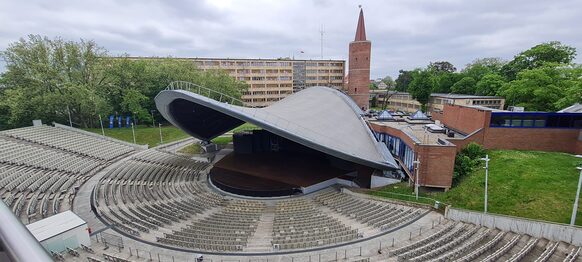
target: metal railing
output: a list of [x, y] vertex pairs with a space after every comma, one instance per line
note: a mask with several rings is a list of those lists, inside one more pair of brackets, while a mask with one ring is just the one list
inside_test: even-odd
[[[263, 108], [253, 107], [244, 107], [244, 102], [232, 96], [192, 83], [184, 81], [174, 81], [167, 86], [166, 90], [182, 90], [191, 92], [219, 102], [230, 109], [245, 114], [249, 114], [256, 118], [276, 127], [283, 130], [288, 131], [290, 127], [294, 127], [293, 132], [302, 137], [317, 137], [319, 141], [324, 142], [327, 147], [339, 152], [345, 153], [357, 158], [357, 154], [352, 151], [347, 151], [344, 149], [347, 148], [354, 148], [366, 153], [369, 149], [357, 144], [347, 142], [344, 137], [330, 137], [330, 136], [290, 121], [277, 115], [271, 113]], [[341, 149], [332, 145], [342, 144], [345, 147]]]
[[36, 239], [4, 203], [0, 199], [0, 244], [12, 262], [13, 261], [36, 261], [41, 262], [48, 261], [46, 262], [53, 261], [51, 257]]

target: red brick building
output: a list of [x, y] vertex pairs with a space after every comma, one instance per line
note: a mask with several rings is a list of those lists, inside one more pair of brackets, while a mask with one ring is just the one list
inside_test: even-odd
[[[390, 121], [370, 121], [370, 126], [381, 142], [385, 144], [402, 167], [410, 181], [415, 181], [418, 168], [419, 185], [426, 187], [449, 189], [451, 185], [456, 153], [471, 142], [479, 143], [488, 149], [504, 149], [552, 151], [576, 154], [582, 154], [582, 113], [515, 112], [499, 110], [476, 106], [463, 106], [446, 104], [441, 112], [432, 112], [432, 118], [438, 125], [431, 125], [442, 130], [435, 132], [429, 128], [433, 121], [416, 121], [404, 116], [396, 116]], [[414, 163], [414, 159], [420, 162], [419, 169]]]
[[582, 114], [578, 113], [518, 112], [501, 111], [482, 107], [467, 107], [455, 105], [445, 105], [443, 112], [434, 112], [432, 116], [434, 120], [438, 120], [447, 128], [465, 134], [463, 139], [447, 139], [456, 145], [459, 150], [470, 142], [476, 142], [488, 149], [509, 149], [563, 152], [575, 154], [582, 154]]
[[347, 87], [348, 94], [356, 103], [361, 109], [366, 110], [369, 108], [369, 92], [370, 70], [371, 48], [371, 42], [366, 39], [365, 26], [364, 21], [363, 10], [360, 8], [360, 12], [354, 41], [350, 42], [349, 47], [349, 66], [348, 71], [349, 81]]

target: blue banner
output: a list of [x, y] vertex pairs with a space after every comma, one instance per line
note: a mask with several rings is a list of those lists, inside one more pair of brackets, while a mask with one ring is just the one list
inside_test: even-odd
[[114, 117], [115, 116], [111, 115], [109, 117], [109, 128], [112, 129], [114, 125]]
[[121, 128], [122, 128], [122, 118], [124, 118], [120, 115], [119, 117], [118, 115], [118, 127]]
[[129, 128], [130, 126], [131, 120], [130, 122], [131, 118], [128, 114], [128, 116], [126, 116], [126, 128]]

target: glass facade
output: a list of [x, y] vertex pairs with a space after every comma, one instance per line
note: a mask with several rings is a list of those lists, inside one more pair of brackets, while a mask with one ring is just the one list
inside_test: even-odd
[[385, 144], [394, 157], [398, 157], [410, 172], [414, 172], [414, 161], [416, 156], [412, 148], [411, 148], [406, 144], [399, 138], [385, 133], [379, 133], [375, 132], [376, 135], [379, 141]]
[[492, 112], [491, 116], [490, 127], [525, 128], [582, 128], [582, 113], [553, 113], [531, 112]]

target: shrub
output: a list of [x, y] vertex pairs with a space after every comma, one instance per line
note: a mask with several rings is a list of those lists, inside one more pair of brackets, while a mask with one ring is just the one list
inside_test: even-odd
[[471, 173], [475, 167], [479, 166], [479, 159], [485, 156], [485, 152], [484, 148], [480, 145], [476, 143], [471, 142], [458, 153], [455, 159], [455, 163], [453, 177], [453, 186], [459, 183], [462, 178], [467, 175]]

